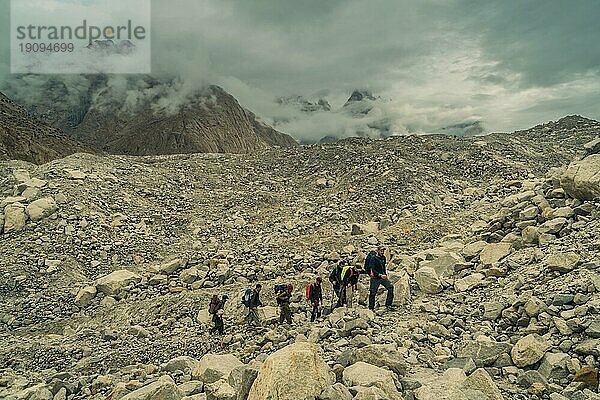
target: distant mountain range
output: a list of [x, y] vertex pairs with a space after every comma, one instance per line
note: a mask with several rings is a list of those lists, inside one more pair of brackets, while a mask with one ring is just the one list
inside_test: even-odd
[[[250, 153], [274, 147], [292, 148], [299, 145], [293, 138], [266, 124], [253, 113], [241, 106], [235, 98], [218, 86], [209, 86], [201, 90], [189, 90], [176, 80], [144, 76], [113, 77], [104, 75], [82, 76], [70, 78], [32, 76], [24, 75], [15, 78], [5, 87], [14, 102], [0, 92], [0, 159], [19, 159], [37, 163], [43, 163], [77, 152], [91, 152], [132, 155], [151, 155], [207, 152], [216, 153]], [[355, 90], [340, 109], [333, 109], [326, 99], [308, 100], [301, 96], [290, 96], [277, 99], [278, 104], [295, 109], [302, 114], [325, 113], [361, 122], [350, 126], [354, 129], [350, 136], [384, 138], [397, 134], [394, 130], [394, 121], [383, 112], [385, 101], [366, 90]], [[560, 132], [575, 132], [580, 129], [600, 128], [600, 123], [578, 116], [570, 116], [514, 134], [548, 136]], [[470, 121], [439, 128], [434, 133], [457, 136], [476, 136], [486, 133], [482, 121]], [[343, 137], [325, 132], [316, 143], [330, 143], [338, 141]], [[284, 124], [284, 120], [274, 120], [274, 127]]]
[[53, 77], [40, 81], [40, 77], [21, 76], [8, 85], [8, 92], [35, 117], [81, 143], [89, 148], [114, 154], [145, 155], [207, 152], [248, 153], [275, 146], [294, 147], [299, 145], [293, 138], [270, 127], [240, 105], [235, 98], [217, 86], [211, 86], [199, 91], [186, 92], [175, 80], [161, 80], [147, 76], [135, 76], [114, 81], [107, 75], [82, 76], [75, 82], [69, 82], [57, 77]]
[[[290, 96], [276, 99], [276, 104], [295, 108], [305, 114], [330, 113], [332, 117], [337, 117], [353, 120], [355, 124], [348, 124], [354, 129], [350, 132], [345, 130], [342, 137], [333, 132], [323, 132], [324, 136], [311, 142], [304, 141], [303, 144], [320, 143], [331, 143], [348, 136], [379, 138], [385, 138], [400, 134], [406, 134], [406, 130], [399, 132], [396, 127], [397, 122], [391, 114], [386, 100], [374, 95], [370, 90], [358, 89], [352, 92], [343, 106], [338, 109], [332, 108], [327, 99], [309, 100], [301, 96]], [[482, 121], [465, 121], [435, 129], [427, 133], [434, 133], [459, 136], [471, 136], [480, 135], [486, 132]], [[274, 127], [283, 126], [291, 122], [289, 118], [275, 118]], [[424, 133], [416, 130], [413, 133]], [[411, 128], [407, 127], [410, 134]]]

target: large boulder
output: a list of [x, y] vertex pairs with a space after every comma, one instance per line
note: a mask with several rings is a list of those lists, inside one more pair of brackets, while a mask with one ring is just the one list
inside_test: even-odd
[[210, 384], [205, 386], [206, 396], [207, 400], [237, 400], [237, 395], [235, 389], [228, 384], [226, 380], [222, 379]]
[[467, 244], [462, 250], [462, 254], [465, 258], [470, 259], [471, 259], [480, 254], [481, 251], [486, 247], [488, 243], [484, 241], [477, 241]]
[[42, 198], [31, 203], [27, 206], [26, 211], [29, 217], [33, 221], [38, 221], [42, 219], [46, 218], [55, 213], [59, 209], [53, 197], [45, 197], [47, 198]]
[[466, 379], [466, 376], [463, 370], [456, 368], [449, 368], [442, 376], [431, 379], [420, 386], [415, 392], [415, 400], [472, 400], [468, 396], [461, 391], [459, 387]]
[[198, 364], [197, 360], [189, 356], [180, 356], [176, 357], [161, 365], [161, 370], [168, 372], [174, 372], [179, 371], [184, 372], [190, 372], [194, 370]]
[[7, 205], [4, 210], [4, 233], [17, 232], [21, 231], [25, 227], [27, 219], [25, 212], [25, 206], [18, 202]]
[[489, 375], [483, 368], [478, 369], [472, 373], [468, 378], [462, 369], [450, 368], [440, 377], [433, 380], [417, 389], [415, 393], [415, 399], [421, 400], [504, 400], [502, 394]]
[[351, 363], [361, 362], [361, 361], [375, 366], [388, 368], [394, 372], [399, 376], [404, 376], [407, 370], [407, 366], [402, 355], [394, 345], [384, 344], [373, 344], [355, 350], [351, 358]]
[[316, 344], [305, 342], [297, 342], [281, 349], [269, 356], [262, 365], [249, 393], [248, 400], [292, 400], [303, 399], [311, 396], [316, 397], [326, 388], [332, 385], [335, 381], [334, 375], [319, 354], [319, 349]]
[[120, 398], [123, 400], [180, 400], [184, 395], [182, 391], [177, 386], [173, 380], [168, 376], [163, 376], [157, 380]]
[[321, 400], [353, 400], [353, 397], [349, 390], [343, 384], [339, 383], [335, 383], [334, 385], [330, 386], [324, 390], [318, 398]]
[[220, 355], [210, 354], [205, 354], [199, 361], [192, 373], [192, 377], [207, 384], [213, 383], [221, 379], [227, 380], [234, 369], [244, 364], [231, 354]]
[[536, 363], [544, 357], [544, 355], [550, 346], [546, 340], [537, 334], [530, 334], [520, 339], [513, 347], [511, 351], [511, 356], [514, 364], [518, 367], [522, 368]]
[[567, 225], [568, 221], [565, 217], [559, 217], [558, 218], [554, 218], [543, 223], [538, 229], [539, 234], [557, 234]]
[[88, 306], [97, 294], [97, 290], [95, 286], [87, 286], [79, 290], [78, 294], [76, 295], [75, 302], [79, 307], [84, 308]]
[[229, 385], [234, 388], [237, 394], [237, 400], [245, 400], [247, 399], [251, 388], [255, 380], [262, 365], [259, 361], [254, 360], [248, 364], [236, 367], [231, 372], [228, 379]]
[[481, 367], [492, 366], [499, 357], [503, 354], [507, 354], [511, 351], [512, 345], [506, 342], [497, 342], [485, 337], [479, 337], [475, 340], [466, 340], [460, 344], [457, 350], [457, 357], [462, 358], [472, 358], [477, 367]]
[[411, 298], [411, 294], [410, 283], [409, 277], [407, 273], [403, 271], [402, 273], [398, 274], [400, 276], [390, 276], [390, 278], [394, 283], [394, 303], [400, 305], [404, 305], [409, 303]]
[[187, 260], [182, 258], [177, 258], [170, 260], [160, 264], [153, 265], [148, 269], [152, 272], [160, 274], [168, 275], [172, 274], [179, 269], [185, 267], [187, 264]]
[[95, 283], [97, 290], [107, 295], [111, 296], [119, 293], [126, 287], [132, 283], [138, 283], [142, 280], [141, 276], [128, 270], [117, 270], [107, 275], [97, 279]]
[[462, 278], [456, 280], [454, 284], [455, 291], [459, 292], [463, 292], [468, 291], [472, 289], [481, 283], [485, 277], [482, 273], [474, 273]]
[[453, 276], [457, 268], [457, 265], [465, 264], [465, 259], [460, 255], [453, 252], [444, 252], [437, 255], [433, 260], [429, 261], [424, 261], [419, 264], [419, 267], [429, 267], [433, 268], [438, 276], [443, 277], [449, 277]]
[[546, 353], [543, 358], [539, 368], [538, 367], [538, 372], [546, 379], [560, 380], [568, 377], [569, 373], [568, 366], [570, 362], [570, 358], [568, 354], [562, 353]]
[[441, 281], [434, 268], [425, 266], [418, 269], [415, 273], [415, 279], [421, 290], [426, 293], [435, 294], [441, 292], [443, 288]]
[[354, 235], [375, 234], [379, 232], [379, 223], [377, 222], [370, 222], [366, 224], [362, 224], [354, 223], [351, 226], [351, 235], [356, 236]]
[[486, 245], [480, 253], [480, 259], [481, 263], [485, 266], [491, 266], [496, 264], [504, 258], [509, 255], [511, 251], [512, 245], [511, 243], [499, 242], [501, 243], [494, 243]]
[[364, 362], [358, 362], [344, 369], [342, 376], [344, 384], [349, 387], [355, 386], [370, 387], [376, 387], [382, 390], [390, 400], [402, 400], [403, 398], [396, 388], [393, 372]]
[[472, 391], [478, 391], [484, 394], [486, 400], [504, 400], [503, 396], [498, 388], [484, 368], [480, 368], [475, 371], [461, 384], [460, 388], [463, 392]]
[[581, 260], [580, 256], [574, 252], [567, 252], [565, 253], [555, 253], [550, 255], [546, 258], [545, 262], [549, 270], [553, 271], [557, 271], [563, 273], [569, 272], [576, 268], [580, 264]]
[[357, 393], [353, 398], [353, 400], [390, 400], [386, 393], [377, 387], [368, 387], [356, 386], [352, 387], [352, 391]]
[[587, 157], [582, 160], [571, 163], [560, 177], [560, 183], [563, 188], [570, 196], [583, 200], [592, 200], [600, 196], [600, 154], [594, 154]]

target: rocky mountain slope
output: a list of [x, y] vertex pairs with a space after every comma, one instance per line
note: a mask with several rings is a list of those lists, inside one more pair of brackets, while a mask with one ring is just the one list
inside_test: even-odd
[[218, 86], [210, 86], [200, 92], [188, 93], [177, 81], [146, 76], [133, 76], [129, 78], [119, 78], [100, 75], [74, 78], [77, 82], [66, 82], [56, 77], [30, 79], [27, 75], [8, 82], [7, 90], [32, 113], [94, 148], [114, 154], [147, 155], [213, 152], [247, 153], [273, 146], [288, 147], [298, 146], [293, 138], [272, 128], [259, 120], [253, 113], [243, 108], [235, 98]]
[[[593, 399], [598, 397], [597, 361], [600, 356], [600, 241], [599, 165], [593, 142], [600, 133], [599, 123], [579, 117], [570, 117], [526, 131], [473, 138], [438, 136], [396, 137], [387, 140], [349, 139], [332, 144], [289, 149], [268, 149], [256, 154], [205, 154], [138, 157], [75, 155], [40, 166], [14, 161], [0, 163], [0, 189], [4, 211], [0, 244], [0, 397], [15, 399], [49, 398], [140, 399], [318, 399]], [[398, 311], [338, 308], [311, 324], [303, 287], [318, 274], [324, 276], [342, 258], [361, 264], [366, 252], [378, 244], [386, 244]], [[243, 322], [242, 292], [257, 282], [263, 283], [262, 327], [249, 329]], [[272, 286], [282, 282], [294, 284], [294, 325], [278, 326]], [[212, 294], [228, 294], [225, 336], [211, 338], [208, 304]], [[359, 298], [363, 303], [368, 279], [362, 277]], [[325, 303], [329, 307], [333, 294], [325, 285]]]
[[[157, 106], [161, 99], [139, 105], [135, 111], [119, 111], [119, 103], [116, 104], [117, 109], [92, 107], [75, 131], [80, 136], [95, 146], [113, 154], [147, 155], [197, 153], [247, 153], [273, 146], [294, 147], [298, 144], [289, 136], [279, 132], [259, 121], [254, 114], [242, 108], [233, 97], [217, 86], [211, 86], [174, 110]], [[113, 103], [104, 98], [103, 103]]]
[[92, 151], [90, 149], [70, 138], [65, 134], [28, 114], [25, 110], [0, 93], [0, 160], [19, 159], [40, 164], [78, 152]]

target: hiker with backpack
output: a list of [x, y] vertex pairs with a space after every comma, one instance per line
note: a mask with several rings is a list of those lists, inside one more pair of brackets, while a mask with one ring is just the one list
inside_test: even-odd
[[285, 288], [285, 289], [277, 287], [280, 285], [276, 285], [276, 297], [277, 303], [280, 307], [280, 311], [279, 324], [283, 324], [284, 320], [288, 322], [292, 326], [292, 316], [290, 306], [291, 299], [291, 295], [293, 290], [293, 286], [289, 283]]
[[323, 301], [321, 283], [322, 285], [322, 277], [317, 277], [314, 283], [307, 285], [306, 292], [306, 296], [308, 300], [312, 305], [311, 322], [314, 322], [316, 318], [321, 316], [320, 304], [321, 305]]
[[345, 261], [341, 260], [337, 264], [332, 271], [329, 276], [329, 280], [333, 287], [333, 290], [338, 299], [337, 300], [336, 304], [331, 308], [340, 307], [345, 303], [344, 297], [344, 293], [341, 292], [343, 287], [342, 282], [342, 272], [345, 265]]
[[224, 334], [224, 323], [223, 318], [224, 308], [225, 304], [228, 299], [228, 295], [223, 295], [221, 299], [219, 299], [218, 295], [213, 295], [213, 296], [209, 305], [209, 312], [212, 316], [212, 321], [214, 324], [210, 331], [211, 334], [217, 332], [220, 334]]
[[368, 308], [372, 310], [375, 308], [375, 303], [377, 292], [382, 284], [387, 291], [385, 305], [388, 310], [393, 310], [394, 289], [393, 285], [388, 278], [386, 270], [386, 258], [384, 254], [386, 248], [379, 246], [375, 252], [370, 252], [365, 261], [366, 270], [370, 276], [369, 295], [369, 301]]
[[360, 270], [353, 265], [348, 265], [343, 268], [341, 276], [342, 280], [342, 292], [344, 300], [348, 308], [353, 308], [353, 300], [354, 294], [358, 289], [358, 285], [360, 273]]
[[258, 307], [262, 306], [260, 299], [261, 284], [257, 284], [254, 289], [247, 289], [242, 299], [242, 303], [248, 308], [248, 313], [246, 317], [246, 321], [249, 325], [256, 324], [260, 324], [260, 319], [258, 315]]

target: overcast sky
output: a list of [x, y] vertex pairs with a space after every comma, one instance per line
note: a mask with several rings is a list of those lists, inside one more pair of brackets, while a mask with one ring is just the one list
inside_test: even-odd
[[[340, 107], [354, 88], [367, 88], [388, 101], [388, 112], [402, 125], [425, 131], [469, 120], [482, 120], [489, 131], [512, 131], [571, 114], [579, 114], [600, 119], [600, 25], [597, 20], [600, 13], [600, 2], [595, 0], [512, 0], [496, 1], [474, 0], [157, 0], [153, 2], [153, 71], [179, 74], [193, 85], [214, 83], [222, 85], [239, 99], [241, 103], [266, 118], [277, 115], [272, 100], [279, 96], [295, 94], [307, 96], [325, 95], [335, 107]], [[0, 0], [0, 28], [5, 43], [0, 49], [0, 72], [7, 72], [8, 0]]]

